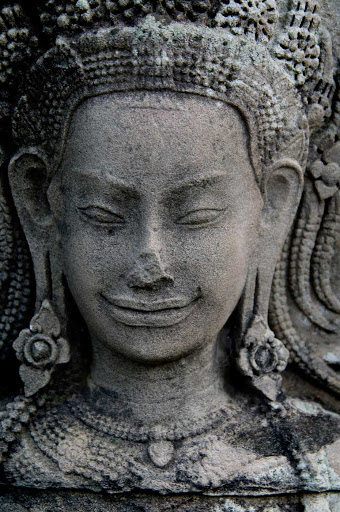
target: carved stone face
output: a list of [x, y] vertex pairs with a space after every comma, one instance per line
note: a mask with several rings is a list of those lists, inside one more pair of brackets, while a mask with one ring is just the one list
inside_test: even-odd
[[237, 305], [245, 285], [250, 258], [255, 250], [262, 201], [248, 153], [248, 136], [245, 122], [235, 108], [210, 99], [192, 95], [155, 93], [117, 93], [94, 97], [83, 102], [73, 115], [60, 170], [55, 180], [62, 193], [50, 198], [55, 207], [54, 214], [60, 232], [64, 273], [71, 292], [88, 327], [93, 343], [109, 346], [113, 351], [133, 360], [154, 363], [178, 359], [213, 341]]

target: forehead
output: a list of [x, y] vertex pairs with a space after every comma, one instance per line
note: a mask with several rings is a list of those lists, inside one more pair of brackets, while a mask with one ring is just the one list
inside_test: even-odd
[[170, 184], [211, 171], [221, 173], [249, 171], [251, 167], [248, 149], [248, 134], [245, 122], [237, 109], [224, 103], [204, 97], [179, 93], [153, 92], [136, 92], [107, 94], [87, 99], [77, 108], [72, 117], [62, 165], [66, 169], [75, 169], [96, 175], [111, 175], [130, 184], [148, 182], [148, 186], [162, 182]]

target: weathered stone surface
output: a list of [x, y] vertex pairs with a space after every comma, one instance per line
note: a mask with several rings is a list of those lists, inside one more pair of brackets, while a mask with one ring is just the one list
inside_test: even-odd
[[335, 512], [339, 510], [340, 501], [338, 495], [330, 493], [320, 495], [316, 494], [295, 495], [275, 497], [254, 497], [250, 498], [191, 496], [159, 496], [153, 495], [107, 496], [84, 493], [44, 492], [22, 491], [12, 491], [0, 496], [0, 505], [8, 512], [57, 512], [62, 509], [71, 512], [122, 512], [251, 512]]
[[336, 0], [116, 0], [36, 0], [30, 3], [10, 0], [0, 7], [0, 348], [1, 382], [0, 445], [1, 473], [0, 510], [5, 512], [92, 511], [339, 512], [340, 470], [339, 372], [340, 360], [340, 116], [338, 72], [340, 12]]

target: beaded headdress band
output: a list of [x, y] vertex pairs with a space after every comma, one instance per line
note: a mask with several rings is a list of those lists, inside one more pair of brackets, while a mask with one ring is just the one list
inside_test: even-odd
[[[9, 118], [13, 118], [14, 138], [18, 146], [39, 145], [50, 155], [57, 155], [56, 147], [62, 140], [71, 110], [85, 97], [110, 91], [143, 89], [153, 90], [166, 89], [210, 96], [234, 104], [242, 110], [254, 135], [252, 155], [262, 169], [277, 153], [295, 140], [303, 138], [306, 132], [305, 111], [316, 125], [330, 113], [330, 104], [334, 88], [329, 54], [323, 54], [317, 1], [313, 0], [293, 1], [280, 36], [273, 40], [274, 28], [280, 23], [276, 2], [272, 0], [66, 0], [36, 0], [27, 8], [17, 2], [2, 9], [0, 15], [2, 56], [0, 62], [1, 98], [3, 102], [3, 128], [8, 129]], [[10, 116], [12, 104], [18, 104], [15, 115]], [[307, 145], [300, 139], [300, 147]]]

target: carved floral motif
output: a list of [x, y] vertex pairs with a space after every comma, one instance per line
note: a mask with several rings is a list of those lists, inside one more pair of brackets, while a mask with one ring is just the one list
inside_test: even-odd
[[256, 316], [253, 321], [249, 330], [248, 330], [239, 354], [240, 367], [246, 376], [251, 377], [254, 386], [261, 391], [272, 400], [275, 400], [280, 390], [281, 379], [280, 374], [286, 367], [288, 362], [289, 353], [282, 342], [275, 337], [261, 317]]
[[278, 13], [276, 3], [274, 0], [228, 0], [221, 3], [221, 7], [216, 15], [215, 20], [218, 26], [225, 27], [230, 27], [233, 33], [242, 35], [249, 33], [253, 33], [256, 39], [264, 41], [270, 40], [274, 32], [275, 24], [278, 19]]
[[34, 394], [48, 383], [51, 377], [55, 365], [67, 363], [70, 358], [70, 354], [68, 342], [60, 336], [61, 330], [60, 323], [49, 302], [45, 299], [37, 315], [32, 318], [29, 329], [22, 330], [18, 338], [12, 345], [15, 350], [18, 358], [22, 363], [20, 370], [20, 374], [25, 384], [25, 392], [26, 396], [30, 396]]

